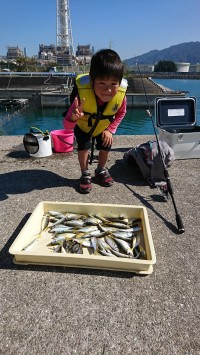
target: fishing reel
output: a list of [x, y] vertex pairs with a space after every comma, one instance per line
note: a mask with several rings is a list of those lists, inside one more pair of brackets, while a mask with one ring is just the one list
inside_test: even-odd
[[165, 201], [169, 200], [168, 199], [169, 193], [167, 185], [168, 184], [164, 181], [159, 181], [161, 182], [155, 182], [155, 186], [157, 189], [160, 195], [164, 197]]

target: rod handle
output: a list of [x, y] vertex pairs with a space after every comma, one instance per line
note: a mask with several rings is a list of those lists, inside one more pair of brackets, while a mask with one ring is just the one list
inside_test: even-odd
[[176, 220], [179, 234], [181, 234], [185, 232], [185, 229], [180, 215], [177, 213], [176, 216]]

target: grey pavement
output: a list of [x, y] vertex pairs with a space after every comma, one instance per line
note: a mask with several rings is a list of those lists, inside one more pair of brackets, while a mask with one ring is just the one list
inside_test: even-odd
[[[98, 355], [140, 354], [151, 355], [200, 355], [199, 328], [199, 250], [200, 224], [199, 220], [200, 182], [200, 159], [176, 160], [169, 170], [170, 179], [174, 188], [175, 201], [185, 226], [185, 233], [177, 234], [174, 208], [171, 199], [166, 203], [155, 189], [150, 189], [138, 172], [121, 164], [124, 151], [155, 137], [141, 136], [115, 136], [113, 148], [107, 165], [115, 181], [113, 187], [105, 188], [93, 183], [92, 193], [85, 195], [79, 194], [77, 187], [80, 175], [76, 150], [70, 154], [54, 153], [51, 157], [39, 158], [32, 158], [25, 152], [22, 142], [22, 136], [0, 136], [0, 162], [1, 166], [0, 185], [1, 215], [0, 224], [1, 228], [0, 247], [0, 309], [1, 313], [0, 332], [0, 354], [11, 355], [61, 354]], [[34, 265], [16, 265], [8, 251], [19, 232], [36, 206], [40, 201], [64, 201], [137, 205], [146, 206], [157, 259], [152, 275], [141, 276], [126, 272]], [[94, 163], [90, 167], [92, 174], [95, 168]]]

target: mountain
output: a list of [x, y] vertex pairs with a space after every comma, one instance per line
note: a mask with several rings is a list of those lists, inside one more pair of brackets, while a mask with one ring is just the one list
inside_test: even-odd
[[159, 61], [166, 60], [167, 60], [175, 62], [184, 62], [192, 64], [195, 64], [200, 63], [200, 42], [196, 41], [196, 42], [181, 43], [181, 44], [171, 46], [168, 48], [161, 50], [153, 50], [142, 55], [128, 59], [124, 60], [124, 63], [128, 65], [128, 66], [135, 65], [137, 60], [139, 64], [154, 64]]

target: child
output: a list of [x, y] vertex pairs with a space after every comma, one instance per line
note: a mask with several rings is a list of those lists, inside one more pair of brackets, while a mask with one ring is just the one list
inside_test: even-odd
[[109, 153], [113, 142], [113, 135], [124, 116], [126, 112], [126, 97], [127, 81], [123, 77], [123, 65], [119, 56], [116, 52], [110, 49], [99, 50], [92, 58], [89, 74], [77, 75], [76, 82], [72, 93], [76, 96], [64, 120], [64, 127], [67, 129], [74, 129], [74, 133], [76, 137], [78, 153], [78, 158], [82, 175], [81, 174], [79, 189], [81, 193], [89, 193], [91, 190], [91, 184], [92, 180], [91, 175], [88, 169], [88, 153], [91, 148], [91, 139], [96, 141], [96, 148], [99, 152], [98, 165], [95, 171], [95, 178], [98, 183], [103, 186], [108, 187], [112, 185], [113, 181], [105, 166], [107, 162]]

